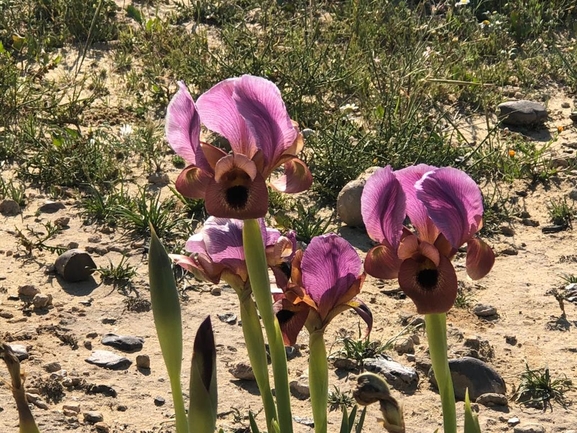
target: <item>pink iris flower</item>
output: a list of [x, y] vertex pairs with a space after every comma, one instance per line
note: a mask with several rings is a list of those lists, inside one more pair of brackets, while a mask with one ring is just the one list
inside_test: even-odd
[[354, 248], [344, 239], [334, 234], [328, 234], [313, 238], [305, 251], [300, 250], [296, 252], [292, 264], [290, 281], [283, 287], [283, 295], [277, 297], [274, 307], [286, 345], [293, 345], [302, 327], [306, 325], [309, 332], [323, 330], [336, 315], [349, 308], [353, 308], [368, 325], [369, 331], [372, 326], [372, 314], [366, 305], [356, 297], [360, 291], [365, 275], [362, 269], [362, 262]]
[[[466, 272], [474, 280], [484, 277], [492, 268], [495, 258], [492, 249], [475, 235], [482, 227], [483, 204], [481, 192], [476, 183], [464, 172], [451, 167], [439, 168], [422, 164], [395, 171], [389, 166], [378, 170], [367, 180], [361, 200], [361, 212], [369, 237], [380, 244], [368, 252], [365, 262], [365, 271], [372, 276], [383, 279], [398, 279], [401, 288], [414, 302], [419, 313], [423, 314], [447, 312], [453, 305], [457, 295], [457, 278], [451, 260], [461, 246], [467, 243]], [[416, 232], [412, 232], [403, 225], [407, 216]]]
[[[284, 174], [270, 181], [271, 186], [281, 192], [296, 193], [309, 189], [313, 177], [304, 162], [296, 157], [303, 147], [303, 139], [296, 123], [290, 119], [278, 88], [271, 82], [263, 78], [247, 75], [222, 81], [200, 96], [195, 104], [184, 83], [179, 82], [179, 90], [168, 105], [166, 121], [166, 134], [168, 142], [175, 152], [185, 160], [188, 165], [179, 176], [176, 182], [176, 189], [187, 198], [204, 199], [208, 213], [218, 217], [244, 219], [264, 217], [268, 208], [268, 192], [265, 181], [279, 166], [284, 165]], [[200, 140], [201, 123], [209, 130], [219, 134], [229, 142], [231, 153]]]
[[[209, 281], [216, 284], [222, 279], [232, 286], [238, 293], [250, 287], [244, 254], [242, 232], [243, 220], [209, 217], [200, 232], [193, 235], [186, 243], [185, 248], [192, 255], [170, 255], [174, 262], [193, 274], [199, 279]], [[296, 248], [296, 237], [293, 231], [284, 236], [277, 230], [265, 227], [264, 220], [260, 219], [261, 233], [265, 242], [265, 251], [268, 265], [272, 270], [276, 280], [282, 285], [287, 278], [285, 274], [292, 259]]]

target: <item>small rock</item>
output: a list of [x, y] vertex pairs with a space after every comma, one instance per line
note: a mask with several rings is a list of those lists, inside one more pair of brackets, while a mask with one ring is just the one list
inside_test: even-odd
[[55, 268], [58, 274], [67, 282], [75, 282], [88, 280], [97, 267], [90, 255], [85, 251], [78, 249], [72, 249], [65, 252], [58, 257], [55, 263]]
[[77, 414], [80, 413], [80, 404], [78, 403], [68, 403], [63, 405], [63, 410], [66, 410]]
[[303, 417], [293, 416], [293, 419], [296, 423], [307, 426], [308, 427], [314, 427], [314, 422], [312, 418], [307, 417]]
[[358, 366], [358, 365], [354, 360], [347, 358], [336, 358], [334, 359], [333, 360], [333, 366], [338, 369], [343, 369], [349, 371], [355, 370]]
[[43, 365], [43, 369], [47, 372], [49, 373], [53, 373], [61, 370], [61, 366], [58, 362], [54, 361], [56, 362], [51, 362]]
[[477, 315], [478, 317], [483, 318], [492, 317], [497, 316], [497, 312], [496, 308], [490, 305], [482, 304], [478, 304], [473, 307], [473, 313]]
[[540, 225], [539, 221], [533, 219], [527, 218], [523, 218], [522, 220], [522, 224], [526, 226], [534, 227], [538, 227]]
[[347, 183], [338, 194], [337, 201], [337, 214], [342, 221], [349, 226], [356, 227], [363, 227], [364, 224], [361, 213], [361, 197], [366, 181], [379, 167], [370, 167], [361, 174], [358, 178]]
[[229, 368], [229, 372], [237, 379], [251, 381], [255, 380], [254, 372], [251, 366], [248, 362], [240, 361], [233, 365]]
[[110, 428], [106, 423], [102, 422], [98, 422], [94, 424], [95, 430], [96, 428], [97, 433], [108, 433], [110, 432]]
[[150, 359], [149, 355], [141, 354], [136, 356], [136, 364], [137, 368], [142, 369], [146, 369], [146, 370], [150, 369]]
[[141, 337], [128, 336], [124, 336], [113, 334], [107, 334], [103, 336], [102, 341], [101, 341], [103, 345], [111, 346], [115, 348], [124, 352], [133, 352], [141, 350], [143, 346], [144, 341]]
[[85, 340], [83, 343], [83, 346], [88, 350], [92, 350], [93, 346], [92, 343], [93, 342], [89, 340]]
[[577, 188], [572, 190], [569, 193], [569, 198], [575, 201], [577, 201]]
[[86, 387], [86, 393], [89, 394], [101, 394], [107, 397], [111, 397], [115, 398], [117, 395], [117, 391], [113, 388], [110, 386], [102, 384], [97, 385], [95, 384], [91, 384], [87, 386]]
[[474, 337], [468, 337], [464, 339], [463, 345], [465, 349], [462, 354], [464, 356], [468, 356], [479, 359], [483, 361], [487, 361], [491, 360], [494, 356], [494, 350], [489, 341], [476, 336]]
[[513, 246], [509, 245], [508, 245], [498, 251], [498, 254], [502, 255], [513, 256], [518, 255], [518, 249]]
[[70, 217], [60, 217], [55, 220], [55, 225], [61, 228], [69, 227]]
[[514, 426], [520, 423], [520, 419], [517, 417], [512, 417], [507, 420], [508, 425], [510, 426]]
[[564, 108], [570, 108], [571, 106], [569, 102], [567, 101], [563, 101], [565, 102], [561, 103], [561, 107]]
[[38, 211], [44, 213], [54, 213], [62, 209], [65, 209], [66, 207], [62, 202], [52, 201], [46, 201], [43, 205], [39, 207]]
[[51, 305], [52, 305], [53, 298], [51, 294], [43, 294], [39, 293], [34, 296], [33, 301], [32, 301], [35, 309], [42, 309], [46, 308]]
[[235, 324], [237, 321], [237, 317], [235, 314], [231, 313], [227, 313], [223, 314], [217, 314], [218, 318], [223, 322], [229, 324]]
[[509, 101], [498, 105], [499, 113], [499, 118], [506, 124], [516, 126], [524, 126], [538, 124], [547, 120], [548, 114], [546, 107], [542, 104], [537, 102], [525, 100], [519, 100], [517, 101]]
[[165, 398], [164, 398], [160, 396], [156, 396], [154, 399], [154, 404], [159, 407], [164, 405], [166, 402]]
[[105, 324], [113, 325], [116, 324], [117, 319], [112, 317], [106, 317], [102, 318], [102, 323]]
[[508, 344], [512, 345], [516, 345], [518, 341], [516, 336], [512, 335], [506, 335], [505, 338], [505, 342]]
[[508, 225], [502, 225], [500, 228], [501, 233], [505, 236], [511, 237], [515, 235], [515, 232], [513, 228]]
[[[506, 387], [503, 378], [491, 367], [482, 361], [475, 358], [467, 357], [449, 360], [449, 366], [453, 382], [455, 396], [457, 400], [464, 400], [465, 394], [465, 390], [468, 389], [471, 400], [475, 401], [480, 395], [488, 393], [506, 394]], [[436, 386], [436, 381], [431, 369], [429, 377], [432, 383]]]
[[95, 411], [88, 411], [83, 414], [83, 418], [85, 422], [92, 424], [103, 421], [103, 416], [101, 412]]
[[560, 232], [565, 230], [569, 227], [565, 224], [552, 224], [554, 225], [549, 225], [544, 227], [541, 229], [544, 234], [551, 234]]
[[406, 337], [396, 341], [394, 345], [394, 349], [399, 355], [406, 354], [414, 354], [415, 350], [414, 347], [414, 343], [415, 345], [413, 338], [410, 336], [406, 336]]
[[315, 131], [309, 128], [306, 128], [301, 131], [301, 132], [303, 136], [305, 139], [308, 138], [315, 133]]
[[302, 375], [296, 380], [291, 381], [289, 385], [291, 393], [294, 397], [302, 400], [306, 399], [310, 397], [310, 393], [309, 380], [307, 375]]
[[149, 175], [147, 179], [148, 183], [154, 184], [155, 185], [162, 186], [167, 185], [170, 181], [168, 174], [156, 172], [150, 175]]
[[46, 402], [42, 400], [41, 396], [36, 394], [27, 392], [26, 395], [26, 400], [30, 403], [41, 409], [45, 410], [49, 409], [49, 407]]
[[19, 344], [8, 344], [14, 354], [18, 359], [20, 361], [24, 360], [29, 358], [29, 355], [27, 351], [27, 347], [25, 345]]
[[392, 387], [402, 392], [410, 393], [416, 390], [419, 380], [418, 374], [414, 368], [410, 367], [406, 367], [384, 356], [380, 356], [375, 358], [368, 358], [363, 361], [366, 370], [374, 373], [381, 374]]
[[214, 296], [220, 296], [222, 293], [222, 288], [219, 286], [213, 286], [212, 288], [211, 286], [210, 293]]
[[0, 213], [4, 216], [15, 216], [20, 214], [21, 210], [19, 204], [15, 201], [11, 199], [5, 199], [1, 201], [0, 202]]
[[14, 314], [8, 311], [0, 310], [0, 317], [6, 319], [12, 319], [14, 316]]
[[102, 239], [102, 237], [100, 234], [96, 234], [88, 237], [87, 240], [90, 243], [100, 243]]
[[19, 295], [27, 297], [32, 298], [39, 293], [40, 293], [40, 290], [33, 285], [24, 285], [18, 287], [18, 293]]
[[477, 398], [475, 402], [482, 405], [487, 407], [500, 406], [508, 406], [508, 401], [506, 395], [502, 394], [492, 393], [486, 393], [481, 395]]
[[538, 424], [526, 424], [528, 425], [520, 426], [520, 425], [515, 427], [513, 431], [513, 433], [545, 433], [545, 428], [542, 426]]
[[571, 111], [569, 118], [570, 116], [570, 118], [573, 122], [577, 122], [577, 111], [573, 111], [572, 113]]
[[128, 359], [124, 357], [120, 356], [108, 351], [101, 350], [97, 350], [92, 353], [90, 357], [86, 359], [86, 362], [102, 367], [110, 369], [124, 369], [129, 367], [132, 362]]

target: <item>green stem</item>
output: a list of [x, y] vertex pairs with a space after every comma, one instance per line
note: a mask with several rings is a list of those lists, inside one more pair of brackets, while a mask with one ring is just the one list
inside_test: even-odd
[[176, 432], [181, 433], [189, 432], [189, 428], [187, 416], [186, 414], [183, 396], [182, 389], [180, 381], [180, 375], [173, 374], [169, 374], [169, 377], [175, 412]]
[[267, 364], [267, 357], [262, 329], [255, 304], [251, 296], [251, 290], [238, 291], [240, 306], [240, 310], [242, 327], [249, 358], [262, 399], [264, 408], [268, 431], [273, 432], [272, 422], [277, 416], [275, 404], [271, 389]]
[[454, 390], [450, 371], [447, 356], [446, 321], [446, 313], [438, 314], [425, 314], [426, 331], [429, 345], [429, 351], [432, 363], [434, 373], [438, 386], [442, 404], [444, 433], [456, 433], [457, 429], [456, 418], [456, 412]]
[[286, 353], [279, 323], [273, 311], [269, 277], [263, 241], [259, 223], [254, 219], [244, 220], [243, 233], [243, 243], [246, 263], [250, 281], [257, 307], [262, 319], [269, 345], [271, 357], [277, 403], [278, 419], [281, 433], [293, 433], [292, 422]]
[[310, 333], [309, 338], [309, 348], [310, 352], [309, 367], [309, 383], [311, 403], [313, 415], [315, 433], [327, 433], [327, 414], [328, 392], [328, 370], [327, 355], [323, 330], [317, 330]]

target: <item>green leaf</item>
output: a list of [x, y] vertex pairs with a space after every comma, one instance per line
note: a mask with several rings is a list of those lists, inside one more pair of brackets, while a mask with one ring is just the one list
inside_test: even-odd
[[342, 408], [342, 418], [341, 422], [340, 433], [350, 433], [349, 426], [349, 418], [348, 414], [347, 407], [343, 405]]
[[177, 289], [175, 283], [170, 259], [151, 225], [151, 238], [149, 252], [149, 278], [152, 308], [155, 325], [164, 360], [170, 380], [174, 402], [176, 418], [177, 433], [188, 433], [188, 426], [184, 406], [180, 381], [182, 353], [182, 330], [181, 313]]
[[249, 420], [251, 431], [251, 433], [260, 433], [260, 431], [257, 425], [252, 412], [249, 412]]
[[468, 388], [465, 395], [465, 416], [464, 433], [481, 433], [479, 422], [476, 414], [474, 414], [471, 407], [471, 403], [469, 397]]
[[365, 415], [366, 417], [367, 406], [365, 406], [362, 411], [360, 416], [359, 421], [356, 428], [355, 433], [361, 433], [364, 425]]
[[143, 22], [143, 19], [141, 11], [133, 5], [131, 4], [126, 7], [127, 16], [133, 19], [140, 24], [144, 23]]
[[189, 426], [194, 426], [194, 433], [213, 433], [216, 427], [217, 409], [216, 357], [216, 350], [210, 317], [209, 315], [201, 324], [198, 328], [194, 343], [194, 347], [191, 365], [190, 385], [189, 420], [188, 422]]

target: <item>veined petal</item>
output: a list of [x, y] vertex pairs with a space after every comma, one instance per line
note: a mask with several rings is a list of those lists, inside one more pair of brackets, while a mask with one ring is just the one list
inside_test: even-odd
[[457, 294], [457, 276], [451, 263], [445, 256], [439, 255], [439, 265], [435, 266], [433, 262], [424, 256], [412, 258], [403, 261], [399, 270], [399, 285], [406, 295], [412, 299], [416, 306], [418, 313], [422, 314], [441, 313], [447, 312], [454, 304]]
[[379, 245], [368, 251], [365, 259], [364, 268], [366, 273], [376, 278], [385, 279], [392, 279], [397, 278], [401, 261], [398, 257], [396, 251], [394, 251], [389, 247], [385, 245]]
[[199, 113], [203, 124], [209, 129], [226, 138], [229, 142], [234, 153], [239, 153], [251, 158], [257, 150], [254, 138], [250, 132], [244, 119], [239, 112], [233, 97], [235, 85], [239, 80], [239, 78], [232, 78], [223, 81], [214, 86], [198, 98], [197, 104]]
[[215, 284], [219, 282], [223, 271], [224, 267], [219, 264], [213, 263], [205, 254], [197, 254], [192, 256], [180, 255], [170, 255], [170, 257], [174, 263], [180, 266], [188, 272], [192, 273], [196, 278], [202, 281], [208, 281]]
[[[239, 220], [224, 218], [216, 218], [211, 216], [206, 221], [201, 232], [204, 245], [207, 253], [213, 261], [218, 262], [228, 259], [236, 259], [241, 261], [245, 259], [243, 247], [242, 234], [243, 223]], [[192, 246], [192, 240], [198, 235], [193, 235], [186, 244], [187, 249]]]
[[458, 248], [470, 239], [478, 230], [482, 221], [483, 209], [483, 202], [480, 190], [476, 183], [463, 171], [450, 167], [445, 167], [426, 173], [416, 185], [417, 197], [425, 206], [431, 219], [455, 249]]
[[245, 120], [250, 131], [256, 140], [256, 146], [262, 150], [266, 167], [273, 167], [277, 159], [294, 143], [298, 136], [298, 130], [293, 124], [288, 114], [280, 92], [275, 84], [263, 78], [248, 75], [244, 75], [235, 82], [233, 98], [239, 112]]
[[284, 163], [284, 175], [276, 179], [270, 181], [270, 183], [277, 191], [288, 193], [298, 193], [307, 190], [311, 186], [313, 181], [311, 172], [303, 161], [295, 157]]
[[228, 155], [228, 154], [221, 149], [207, 143], [201, 142], [200, 147], [206, 160], [213, 172], [216, 166], [216, 165], [220, 160]]
[[466, 264], [467, 274], [474, 280], [482, 278], [489, 273], [493, 266], [495, 261], [495, 255], [490, 246], [480, 239], [475, 237], [467, 242], [467, 249]]
[[418, 232], [420, 239], [433, 243], [438, 235], [439, 231], [435, 226], [429, 216], [426, 208], [421, 201], [417, 199], [417, 192], [415, 185], [422, 177], [426, 173], [436, 169], [436, 167], [423, 164], [415, 165], [393, 172], [401, 184], [406, 197], [406, 212], [412, 224]]
[[403, 228], [403, 222], [405, 217], [406, 203], [405, 205], [406, 197], [400, 183], [394, 175], [391, 167], [387, 166], [376, 171], [367, 181], [364, 187], [361, 199], [361, 212], [366, 228], [368, 235], [374, 240], [383, 244], [387, 244], [391, 249], [396, 250], [400, 240]]
[[369, 335], [372, 329], [373, 322], [373, 318], [372, 313], [367, 305], [362, 301], [356, 297], [346, 302], [339, 304], [336, 308], [331, 311], [324, 324], [325, 326], [336, 316], [348, 308], [352, 308], [367, 325], [366, 335], [365, 336]]
[[168, 142], [174, 151], [180, 156], [189, 164], [197, 165], [197, 154], [199, 150], [200, 142], [200, 119], [194, 102], [184, 83], [178, 81], [179, 90], [173, 97], [170, 102], [167, 109], [165, 132]]
[[273, 308], [280, 326], [283, 337], [284, 343], [287, 346], [291, 346], [295, 344], [298, 336], [304, 325], [309, 314], [310, 308], [307, 304], [303, 303], [296, 305], [293, 304], [285, 298], [273, 303]]
[[215, 181], [218, 182], [228, 181], [230, 179], [222, 179], [226, 176], [229, 176], [239, 170], [245, 173], [249, 177], [251, 181], [254, 180], [257, 174], [257, 169], [253, 161], [241, 154], [231, 154], [233, 155], [228, 155], [220, 159], [215, 166]]
[[204, 199], [205, 197], [206, 190], [212, 179], [212, 175], [208, 173], [196, 166], [190, 165], [183, 170], [179, 175], [175, 183], [177, 191], [186, 197], [196, 199]]
[[304, 289], [316, 304], [320, 315], [323, 320], [329, 312], [349, 290], [362, 272], [362, 263], [356, 251], [346, 240], [334, 234], [328, 234], [313, 238], [303, 255], [301, 266]]

